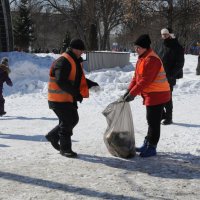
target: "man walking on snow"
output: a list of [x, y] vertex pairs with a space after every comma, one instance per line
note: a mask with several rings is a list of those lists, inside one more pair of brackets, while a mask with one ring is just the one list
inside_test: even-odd
[[172, 94], [173, 88], [176, 84], [176, 79], [179, 79], [183, 77], [183, 69], [182, 69], [184, 65], [184, 52], [183, 48], [179, 43], [177, 39], [172, 32], [172, 30], [168, 28], [165, 28], [161, 30], [161, 35], [163, 40], [163, 44], [158, 53], [158, 54], [162, 61], [170, 87], [171, 93], [171, 97], [170, 101], [165, 104], [162, 119], [164, 119], [165, 120], [161, 123], [164, 125], [168, 125], [173, 123], [172, 118], [173, 107]]
[[50, 69], [49, 77], [48, 92], [48, 98], [49, 108], [52, 109], [57, 116], [59, 120], [59, 124], [46, 135], [46, 139], [51, 142], [52, 146], [56, 149], [60, 151], [61, 155], [68, 157], [75, 157], [78, 155], [72, 149], [71, 137], [73, 134], [73, 129], [77, 124], [79, 120], [77, 101], [81, 103], [84, 98], [89, 98], [89, 88], [99, 85], [97, 83], [85, 78], [84, 72], [82, 68], [82, 60], [81, 55], [85, 49], [85, 45], [81, 39], [73, 39], [70, 43], [69, 47], [52, 65]]

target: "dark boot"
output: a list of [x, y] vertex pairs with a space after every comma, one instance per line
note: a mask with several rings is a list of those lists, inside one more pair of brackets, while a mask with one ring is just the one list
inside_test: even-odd
[[77, 157], [77, 153], [72, 151], [71, 145], [72, 146], [71, 138], [71, 134], [69, 133], [65, 135], [61, 135], [61, 134], [59, 135], [60, 139], [60, 154], [66, 157], [74, 158]]
[[140, 156], [143, 157], [147, 157], [156, 156], [157, 154], [156, 147], [157, 146], [148, 144], [147, 149], [145, 151], [141, 152]]
[[0, 116], [2, 116], [6, 114], [5, 110], [4, 112], [3, 110], [1, 113], [0, 111]]
[[145, 139], [143, 145], [140, 147], [136, 147], [136, 152], [142, 152], [146, 150], [147, 148], [148, 143], [147, 139]]
[[169, 125], [173, 123], [172, 119], [166, 119], [164, 120], [163, 120], [162, 124], [165, 125]]
[[169, 125], [173, 123], [172, 118], [172, 112], [168, 112], [167, 114], [166, 112], [166, 117], [162, 122], [163, 125]]
[[45, 137], [51, 144], [56, 150], [60, 151], [59, 138], [58, 131], [59, 133], [59, 126], [57, 126], [49, 132]]

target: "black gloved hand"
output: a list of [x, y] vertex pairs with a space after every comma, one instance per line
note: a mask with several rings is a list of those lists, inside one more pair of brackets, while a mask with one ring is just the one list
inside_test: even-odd
[[90, 80], [86, 78], [86, 83], [87, 81], [88, 88], [91, 88], [95, 86], [99, 86], [100, 85], [96, 82]]
[[124, 101], [129, 102], [134, 100], [135, 96], [133, 96], [129, 93], [124, 97]]
[[76, 95], [75, 100], [80, 102], [80, 104], [83, 100], [83, 98], [81, 94], [80, 93]]
[[93, 82], [92, 85], [92, 87], [97, 86], [98, 86], [100, 85], [96, 82]]
[[172, 76], [171, 76], [167, 78], [170, 85], [174, 86], [176, 83], [176, 79]]
[[125, 97], [129, 94], [129, 90], [126, 90], [126, 91], [123, 96], [124, 101], [125, 99]]

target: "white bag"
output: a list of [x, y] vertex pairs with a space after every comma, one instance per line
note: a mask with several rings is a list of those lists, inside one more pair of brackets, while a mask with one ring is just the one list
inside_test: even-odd
[[104, 134], [104, 141], [108, 150], [112, 155], [124, 158], [129, 158], [135, 156], [135, 142], [134, 131], [132, 115], [131, 109], [129, 103], [127, 102], [122, 101], [118, 100], [108, 105], [102, 113], [106, 118], [108, 125], [108, 126], [105, 133]]

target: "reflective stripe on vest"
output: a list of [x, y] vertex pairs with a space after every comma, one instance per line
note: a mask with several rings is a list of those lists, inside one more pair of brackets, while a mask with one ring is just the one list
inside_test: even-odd
[[[73, 96], [70, 94], [64, 91], [58, 86], [56, 82], [55, 77], [52, 76], [52, 72], [54, 64], [55, 63], [53, 63], [50, 70], [48, 88], [48, 99], [49, 101], [60, 102], [73, 102]], [[67, 53], [63, 53], [62, 56], [63, 56], [69, 61], [71, 65], [71, 70], [68, 79], [71, 83], [73, 85], [74, 85], [76, 74], [76, 64], [72, 57], [68, 54]], [[80, 92], [83, 97], [86, 98], [89, 96], [89, 92], [87, 84], [84, 73], [82, 73], [82, 75], [80, 85]]]
[[[147, 92], [147, 93], [151, 92], [155, 92], [170, 91], [170, 89], [169, 84], [166, 77], [166, 73], [165, 73], [163, 65], [162, 65], [159, 72], [153, 82], [145, 88], [144, 87], [143, 92]], [[139, 76], [135, 79], [137, 80], [141, 78], [143, 73], [145, 63], [148, 58], [153, 56], [154, 57], [158, 58], [160, 60], [161, 64], [162, 62], [158, 56], [154, 51], [150, 51], [148, 55], [144, 58], [141, 61], [138, 65], [136, 71], [136, 75]]]

